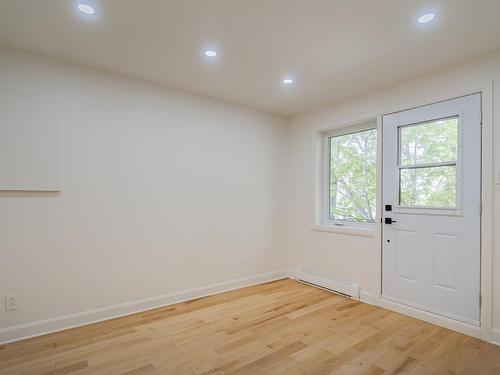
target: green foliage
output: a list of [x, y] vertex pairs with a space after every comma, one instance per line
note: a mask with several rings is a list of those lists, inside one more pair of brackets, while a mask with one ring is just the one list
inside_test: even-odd
[[377, 133], [376, 128], [355, 133], [333, 137], [330, 140], [331, 147], [330, 196], [330, 219], [366, 222], [373, 222], [375, 217], [376, 191], [376, 169]]
[[[457, 154], [458, 118], [454, 117], [410, 126], [401, 127], [399, 136], [400, 148], [399, 160], [402, 166], [400, 178], [400, 204], [404, 206], [454, 207], [456, 194], [456, 166]], [[374, 222], [376, 202], [376, 175], [377, 133], [376, 129], [372, 129], [330, 138], [330, 219], [363, 222]], [[404, 168], [404, 166], [412, 166], [429, 163], [449, 162], [453, 165]]]
[[401, 205], [413, 207], [455, 207], [455, 190], [456, 170], [456, 166], [445, 166], [443, 167], [420, 168], [414, 169], [403, 169], [401, 172], [401, 198], [400, 196]]
[[[412, 165], [425, 163], [456, 162], [457, 154], [458, 119], [455, 117], [412, 126], [400, 128], [400, 165]], [[450, 207], [455, 207], [456, 187], [456, 165], [450, 166], [440, 166], [410, 169], [401, 169], [400, 181], [401, 185], [400, 203], [405, 206]]]

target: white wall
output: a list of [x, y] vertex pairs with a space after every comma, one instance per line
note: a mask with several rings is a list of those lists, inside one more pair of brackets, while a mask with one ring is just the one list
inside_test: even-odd
[[[363, 291], [373, 293], [376, 289], [377, 255], [375, 238], [311, 231], [314, 208], [315, 130], [367, 118], [382, 111], [460, 88], [496, 80], [495, 112], [500, 108], [500, 53], [340, 102], [328, 107], [287, 120], [243, 107], [180, 92], [150, 84], [10, 50], [2, 49], [0, 53], [0, 115], [41, 124], [56, 123], [62, 127], [62, 189], [60, 193], [22, 192], [0, 192], [0, 295], [18, 293], [20, 309], [12, 312], [0, 311], [0, 341], [36, 331], [30, 324], [45, 319], [43, 327], [55, 328], [64, 323], [57, 323], [57, 317], [130, 302], [157, 296], [252, 275], [297, 267], [336, 278], [360, 283]], [[494, 327], [500, 328], [500, 185], [494, 187], [495, 238], [494, 261]], [[495, 145], [500, 144], [500, 123], [495, 119]], [[496, 146], [494, 158], [496, 168], [500, 168], [500, 151]], [[246, 268], [239, 268], [240, 259], [246, 259]], [[95, 316], [107, 317], [107, 311]]]
[[[359, 283], [365, 292], [374, 293], [376, 289], [378, 260], [376, 239], [343, 234], [316, 232], [309, 229], [314, 214], [315, 152], [315, 134], [317, 130], [365, 119], [378, 114], [387, 109], [391, 109], [424, 99], [460, 89], [495, 81], [494, 165], [496, 169], [500, 168], [500, 121], [497, 114], [500, 107], [500, 54], [496, 53], [481, 59], [423, 76], [389, 87], [381, 89], [337, 103], [331, 106], [298, 116], [291, 120], [290, 138], [289, 177], [290, 192], [288, 200], [294, 204], [289, 206], [289, 228], [288, 247], [291, 253], [290, 267], [297, 267], [331, 277]], [[500, 272], [500, 186], [495, 184], [494, 188], [494, 291], [493, 319], [497, 334], [497, 341], [500, 341]]]
[[[56, 123], [62, 127], [62, 188], [60, 193], [22, 192], [0, 192], [0, 296], [17, 292], [20, 306], [16, 311], [6, 312], [0, 307], [0, 332], [4, 328], [123, 303], [280, 269], [284, 264], [279, 248], [282, 235], [277, 216], [284, 201], [281, 188], [285, 182], [286, 121], [282, 118], [239, 106], [172, 90], [143, 82], [53, 61], [32, 55], [4, 49], [0, 51], [0, 127], [5, 119], [17, 118], [39, 124]], [[240, 259], [245, 259], [246, 268], [240, 269]]]

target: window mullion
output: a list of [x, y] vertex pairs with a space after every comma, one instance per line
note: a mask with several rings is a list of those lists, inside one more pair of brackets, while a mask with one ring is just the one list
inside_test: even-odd
[[411, 164], [403, 165], [399, 164], [398, 167], [400, 169], [407, 169], [428, 168], [438, 167], [449, 166], [456, 166], [457, 162], [455, 161], [444, 161], [446, 162], [427, 163]]

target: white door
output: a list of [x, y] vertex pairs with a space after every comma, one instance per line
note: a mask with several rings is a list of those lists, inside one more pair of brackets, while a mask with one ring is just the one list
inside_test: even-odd
[[382, 284], [383, 298], [478, 326], [480, 321], [480, 257], [481, 173], [481, 94], [476, 94], [383, 116], [383, 273]]

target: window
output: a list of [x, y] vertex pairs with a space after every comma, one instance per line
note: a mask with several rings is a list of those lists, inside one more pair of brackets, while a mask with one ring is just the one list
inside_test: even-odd
[[442, 119], [419, 124], [403, 126], [399, 127], [399, 164], [400, 206], [416, 208], [456, 208], [457, 192], [458, 126], [458, 116]]
[[323, 217], [324, 221], [340, 225], [344, 222], [373, 223], [375, 219], [376, 207], [376, 169], [377, 147], [377, 130], [372, 128], [366, 129], [362, 130], [325, 135], [325, 154], [324, 191]]

